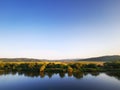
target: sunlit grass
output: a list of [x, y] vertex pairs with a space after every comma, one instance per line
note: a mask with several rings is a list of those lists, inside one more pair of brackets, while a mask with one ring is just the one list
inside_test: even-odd
[[43, 61], [41, 62], [0, 62], [1, 63], [8, 64], [6, 63], [13, 64], [24, 64], [25, 63], [32, 64], [36, 63], [41, 64], [46, 64], [50, 63], [59, 64], [64, 64], [64, 65], [77, 63], [82, 64], [90, 64], [103, 65], [105, 63], [103, 62], [90, 61], [74, 61], [76, 62], [72, 61], [68, 61], [64, 62], [60, 61], [49, 61], [51, 62], [47, 61]]

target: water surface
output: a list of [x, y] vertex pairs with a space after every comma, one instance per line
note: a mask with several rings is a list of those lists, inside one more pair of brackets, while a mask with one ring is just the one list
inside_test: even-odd
[[120, 81], [119, 76], [120, 78], [120, 73], [83, 73], [78, 73], [73, 75], [71, 74], [67, 74], [63, 73], [57, 74], [50, 73], [45, 75], [46, 74], [41, 75], [43, 74], [37, 75], [39, 74], [29, 73], [26, 74], [22, 73], [5, 73], [0, 75], [0, 90], [120, 90]]

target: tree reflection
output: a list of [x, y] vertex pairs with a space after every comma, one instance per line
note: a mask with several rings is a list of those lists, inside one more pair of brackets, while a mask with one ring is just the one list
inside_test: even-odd
[[91, 74], [93, 76], [97, 76], [101, 73], [99, 72], [84, 72], [84, 74], [85, 76], [89, 74]]
[[2, 71], [1, 70], [0, 75], [5, 75], [9, 74], [16, 75], [14, 74], [23, 75], [29, 77], [38, 77], [38, 76], [42, 78], [45, 78], [43, 77], [48, 76], [49, 78], [53, 78], [51, 77], [55, 74], [60, 74], [58, 75], [62, 78], [66, 77], [65, 76], [66, 73], [69, 77], [73, 76], [78, 79], [82, 78], [83, 77], [83, 73], [81, 72], [71, 72], [67, 73], [63, 72], [56, 72], [58, 73], [52, 72], [39, 72], [41, 73], [37, 72], [14, 72], [6, 71]]
[[65, 73], [59, 73], [59, 75], [62, 79], [63, 78], [65, 77]]
[[117, 72], [106, 72], [106, 74], [112, 77], [114, 77], [119, 80], [120, 80], [120, 71], [115, 71]]
[[74, 72], [73, 75], [75, 78], [79, 79], [83, 78], [83, 74], [84, 76], [83, 72]]
[[[44, 78], [45, 76], [49, 76], [47, 77], [52, 78], [53, 75], [55, 74], [59, 74], [60, 78], [64, 78], [66, 75], [67, 73], [68, 77], [72, 77], [72, 76], [76, 78], [76, 79], [80, 79], [84, 77], [82, 76], [85, 76], [89, 74], [91, 74], [93, 76], [97, 76], [101, 73], [99, 72], [83, 72], [85, 73], [81, 72], [67, 72], [69, 73], [61, 72], [39, 72], [41, 73], [37, 72], [17, 72], [13, 71], [15, 72], [11, 71], [13, 72], [9, 71], [0, 71], [0, 75], [6, 75], [10, 74], [14, 75], [18, 74], [19, 75], [23, 75], [29, 77], [33, 77], [31, 78], [35, 77], [39, 77]], [[120, 72], [105, 72], [106, 74], [112, 77], [114, 77], [119, 80], [120, 80]]]
[[40, 72], [40, 77], [43, 78], [45, 77], [45, 73], [44, 72]]
[[68, 76], [70, 77], [74, 74], [72, 72], [68, 72]]
[[51, 77], [55, 74], [52, 72], [47, 73], [46, 74], [49, 78], [53, 78]]

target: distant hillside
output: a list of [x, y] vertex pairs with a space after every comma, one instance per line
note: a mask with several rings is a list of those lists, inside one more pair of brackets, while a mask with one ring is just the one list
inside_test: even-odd
[[82, 59], [76, 61], [82, 61], [80, 60], [85, 61], [102, 61], [106, 62], [111, 61], [120, 60], [120, 56], [118, 55], [115, 55], [111, 56], [105, 56], [92, 58]]
[[39, 59], [27, 58], [0, 58], [0, 61], [5, 62], [35, 62], [48, 61], [44, 59]]
[[72, 62], [76, 61], [74, 62], [81, 61], [98, 61], [98, 62], [102, 61], [106, 62], [111, 61], [120, 60], [120, 56], [119, 55], [116, 55], [112, 56], [106, 56], [98, 57], [83, 59], [65, 59], [61, 60], [63, 59], [59, 60], [54, 60], [40, 59], [26, 58], [0, 58], [0, 62], [37, 62], [48, 61], [52, 61], [50, 62], [54, 61], [67, 62], [74, 61]]

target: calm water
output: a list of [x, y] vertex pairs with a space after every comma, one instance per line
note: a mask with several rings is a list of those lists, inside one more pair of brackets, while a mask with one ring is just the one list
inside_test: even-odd
[[71, 74], [67, 75], [69, 74], [60, 73], [62, 74], [55, 74], [51, 73], [44, 75], [45, 74], [40, 74], [26, 73], [27, 74], [21, 73], [2, 73], [0, 76], [0, 90], [120, 90], [120, 73], [83, 73], [78, 73], [73, 75]]

